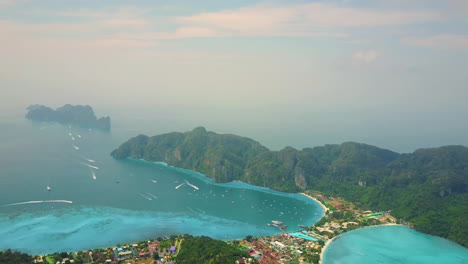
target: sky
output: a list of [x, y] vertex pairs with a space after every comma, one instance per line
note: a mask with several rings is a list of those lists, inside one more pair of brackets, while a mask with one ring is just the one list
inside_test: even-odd
[[37, 103], [57, 107], [67, 103], [92, 105], [98, 114], [135, 119], [134, 126], [163, 123], [165, 128], [153, 131], [188, 130], [200, 124], [220, 133], [233, 133], [251, 137], [273, 149], [280, 149], [288, 145], [298, 148], [352, 141], [362, 142], [402, 152], [410, 152], [418, 148], [455, 144], [468, 145], [468, 0], [418, 0], [254, 1], [232, 0], [228, 1], [90, 0], [0, 0], [0, 111], [4, 114]]

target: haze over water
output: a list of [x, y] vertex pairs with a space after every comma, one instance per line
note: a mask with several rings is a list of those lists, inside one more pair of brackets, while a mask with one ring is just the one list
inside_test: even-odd
[[[71, 127], [50, 123], [32, 123], [19, 116], [3, 118], [0, 122], [0, 176], [0, 249], [12, 248], [33, 254], [61, 251], [74, 251], [142, 240], [165, 235], [188, 233], [195, 235], [206, 235], [220, 239], [236, 239], [251, 235], [276, 235], [280, 230], [265, 225], [273, 220], [280, 220], [289, 226], [288, 230], [298, 230], [297, 224], [311, 225], [324, 214], [318, 204], [298, 194], [286, 194], [241, 183], [216, 184], [206, 177], [197, 173], [160, 164], [134, 160], [116, 161], [108, 154], [128, 138], [129, 131], [115, 128], [109, 133]], [[49, 185], [52, 191], [46, 190]], [[188, 183], [198, 188], [191, 187]]]

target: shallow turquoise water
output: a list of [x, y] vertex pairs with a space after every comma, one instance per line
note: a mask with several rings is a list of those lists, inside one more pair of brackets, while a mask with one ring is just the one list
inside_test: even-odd
[[380, 226], [360, 229], [345, 233], [340, 236], [331, 243], [325, 252], [323, 264], [368, 263], [397, 264], [429, 264], [433, 263], [456, 264], [468, 263], [468, 249], [448, 240], [418, 232], [403, 226]]
[[[273, 220], [284, 221], [290, 231], [297, 230], [299, 224], [311, 225], [323, 215], [321, 207], [313, 201], [301, 195], [283, 193], [238, 182], [218, 184], [201, 174], [160, 164], [136, 160], [115, 160], [108, 154], [126, 139], [137, 134], [116, 128], [110, 133], [106, 133], [54, 124], [32, 123], [20, 117], [0, 120], [0, 199], [0, 249], [11, 248], [34, 254], [62, 251], [73, 251], [108, 246], [174, 234], [206, 235], [220, 239], [236, 239], [251, 235], [263, 236], [277, 234], [279, 230], [265, 225]], [[197, 186], [198, 190], [186, 184], [177, 189], [185, 181]], [[73, 203], [42, 202], [41, 201], [68, 201]], [[53, 188], [49, 193], [47, 186]]]

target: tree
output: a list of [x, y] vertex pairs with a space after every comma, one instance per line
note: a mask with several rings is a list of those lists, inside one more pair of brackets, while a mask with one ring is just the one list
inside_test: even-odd
[[33, 263], [32, 257], [27, 254], [10, 250], [9, 248], [8, 250], [4, 251], [0, 251], [0, 263], [9, 263], [22, 264], [26, 264]]
[[161, 258], [160, 257], [158, 252], [154, 252], [152, 258], [153, 256], [153, 259], [157, 260], [157, 259]]

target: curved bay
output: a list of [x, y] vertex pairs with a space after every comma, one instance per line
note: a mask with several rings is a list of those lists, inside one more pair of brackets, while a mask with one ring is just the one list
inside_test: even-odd
[[468, 249], [448, 240], [418, 232], [404, 226], [378, 226], [374, 227], [364, 228], [345, 233], [336, 238], [327, 248], [324, 255], [324, 264], [360, 263], [412, 264], [445, 263], [468, 263]]
[[[279, 230], [265, 225], [273, 220], [280, 220], [289, 226], [287, 230], [297, 230], [299, 224], [311, 225], [323, 215], [321, 207], [313, 201], [298, 194], [287, 194], [238, 182], [219, 184], [198, 173], [161, 164], [135, 160], [116, 161], [109, 156], [110, 151], [121, 143], [128, 135], [110, 134], [52, 124], [36, 124], [21, 120], [0, 123], [0, 130], [5, 132], [0, 139], [0, 153], [3, 157], [0, 161], [0, 238], [0, 249], [12, 248], [33, 254], [39, 254], [60, 251], [73, 251], [114, 245], [167, 235], [187, 233], [195, 235], [206, 235], [220, 239], [236, 239], [251, 235], [260, 236], [278, 234]], [[38, 202], [27, 203], [31, 201], [62, 201], [70, 201], [74, 203]], [[47, 191], [46, 186], [51, 186], [51, 191]]]

